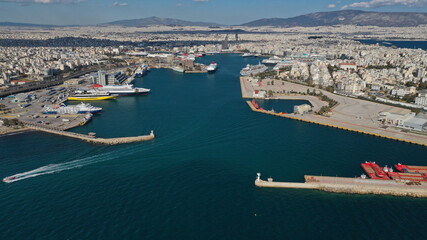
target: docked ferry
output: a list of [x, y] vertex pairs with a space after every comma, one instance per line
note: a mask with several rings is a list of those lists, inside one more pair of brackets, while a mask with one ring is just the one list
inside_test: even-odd
[[269, 65], [274, 66], [283, 60], [282, 58], [275, 56], [273, 57], [268, 58], [270, 59], [266, 59], [262, 60], [262, 63], [266, 65]]
[[135, 72], [135, 78], [139, 78], [144, 76], [148, 71], [148, 65], [144, 64], [143, 64], [137, 68]]
[[69, 97], [68, 98], [69, 101], [91, 101], [104, 100], [115, 99], [116, 97], [115, 95], [111, 95], [111, 94], [107, 92], [97, 91], [90, 92], [84, 91], [76, 91], [77, 94], [74, 95]]
[[207, 68], [207, 71], [211, 73], [215, 72], [217, 70], [218, 64], [213, 61]]
[[94, 89], [89, 91], [93, 93], [96, 93], [97, 91], [106, 92], [112, 95], [118, 95], [122, 96], [127, 95], [146, 95], [152, 90], [144, 88], [139, 88], [135, 87], [131, 84], [125, 85], [106, 85], [104, 86], [95, 84], [93, 85]]
[[269, 68], [264, 65], [259, 63], [258, 65], [251, 65], [249, 64], [239, 72], [243, 76], [247, 76], [254, 75], [265, 71]]
[[102, 108], [99, 107], [95, 107], [89, 104], [85, 103], [81, 103], [77, 105], [69, 105], [67, 106], [64, 104], [53, 106], [48, 106], [43, 109], [43, 114], [75, 114], [94, 113], [98, 113], [102, 111]]

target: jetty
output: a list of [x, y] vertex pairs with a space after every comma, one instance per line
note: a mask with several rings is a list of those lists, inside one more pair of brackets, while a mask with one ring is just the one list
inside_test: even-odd
[[259, 187], [278, 188], [309, 189], [314, 189], [329, 192], [359, 194], [367, 194], [388, 195], [427, 198], [427, 182], [415, 182], [400, 180], [402, 181], [388, 181], [372, 179], [356, 178], [331, 177], [304, 175], [305, 181], [304, 183], [287, 182], [274, 182], [272, 178], [268, 178], [266, 182], [260, 178], [261, 174], [259, 172], [255, 181], [255, 186]]
[[279, 85], [279, 81], [275, 81], [274, 85], [267, 85], [268, 81], [256, 86], [249, 83], [248, 77], [241, 77], [240, 80], [242, 98], [247, 99], [254, 99], [261, 98], [254, 95], [255, 90], [259, 91], [264, 90], [272, 89], [281, 93], [276, 93], [274, 99], [287, 99], [292, 100], [301, 99], [309, 101], [313, 107], [313, 112], [325, 105], [321, 100], [315, 97], [307, 95], [285, 95], [281, 92], [290, 92], [300, 93], [317, 91], [334, 100], [338, 103], [327, 116], [312, 114], [296, 114], [278, 113], [257, 107], [249, 101], [247, 102], [252, 111], [291, 119], [338, 129], [399, 141], [418, 145], [427, 146], [427, 135], [386, 126], [379, 122], [378, 114], [381, 112], [411, 112], [404, 109], [363, 100], [346, 97], [310, 87], [288, 82]]
[[155, 136], [153, 131], [148, 135], [128, 137], [110, 138], [103, 138], [97, 137], [93, 134], [88, 135], [77, 133], [65, 131], [59, 128], [51, 127], [39, 124], [28, 122], [23, 122], [26, 128], [30, 130], [41, 131], [53, 134], [74, 138], [82, 140], [87, 142], [99, 144], [113, 145], [129, 143], [145, 141], [154, 140]]
[[276, 116], [310, 123], [343, 130], [384, 138], [423, 146], [427, 146], [427, 136], [418, 134], [408, 133], [388, 129], [378, 128], [366, 126], [359, 124], [347, 122], [342, 121], [331, 118], [313, 114], [307, 114], [303, 115], [291, 114], [279, 112], [279, 113], [262, 109], [260, 108], [256, 108], [251, 101], [246, 101], [252, 111]]

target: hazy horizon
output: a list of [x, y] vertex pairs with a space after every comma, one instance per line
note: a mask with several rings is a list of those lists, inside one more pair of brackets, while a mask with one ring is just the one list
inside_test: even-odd
[[173, 18], [187, 21], [210, 22], [225, 25], [237, 25], [263, 18], [282, 18], [293, 17], [314, 12], [335, 11], [345, 9], [385, 12], [427, 12], [427, 0], [382, 0], [360, 1], [349, 0], [320, 2], [315, 0], [307, 0], [303, 1], [291, 0], [284, 3], [280, 0], [270, 0], [266, 2], [251, 0], [237, 0], [233, 1], [219, 0], [165, 0], [161, 2], [150, 0], [146, 1], [130, 0], [119, 1], [83, 0], [0, 0], [0, 22], [28, 23], [54, 25], [93, 25], [121, 20], [145, 18], [154, 16], [162, 18]]

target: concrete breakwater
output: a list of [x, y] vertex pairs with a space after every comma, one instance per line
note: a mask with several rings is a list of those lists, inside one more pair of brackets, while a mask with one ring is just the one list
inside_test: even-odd
[[24, 123], [27, 128], [33, 130], [41, 131], [59, 135], [78, 139], [93, 143], [112, 145], [122, 144], [136, 142], [146, 141], [153, 140], [155, 137], [153, 131], [148, 135], [130, 137], [110, 138], [101, 138], [89, 135], [82, 134], [71, 132], [64, 131], [59, 129], [51, 128], [30, 123]]
[[260, 179], [260, 173], [254, 183], [259, 187], [282, 188], [307, 189], [315, 189], [328, 192], [362, 194], [392, 195], [397, 196], [402, 196], [426, 198], [427, 196], [427, 183], [423, 182], [417, 182], [417, 184], [401, 181], [403, 182], [394, 181], [354, 178], [312, 176], [308, 175], [304, 176], [305, 180], [305, 183], [284, 182], [274, 182], [272, 178], [270, 178], [266, 181]]

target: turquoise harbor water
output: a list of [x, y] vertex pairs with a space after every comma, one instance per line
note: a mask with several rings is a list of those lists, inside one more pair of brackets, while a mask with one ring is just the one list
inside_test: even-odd
[[[367, 160], [390, 165], [400, 162], [415, 165], [426, 165], [427, 148], [339, 130], [252, 112], [242, 98], [238, 78], [239, 71], [247, 62], [258, 63], [256, 58], [244, 59], [236, 55], [216, 55], [203, 58], [203, 62], [217, 61], [220, 67], [215, 74], [181, 74], [166, 70], [153, 70], [143, 79], [137, 80], [136, 85], [151, 88], [153, 93], [149, 96], [125, 97], [95, 104], [103, 107], [105, 111], [87, 125], [73, 131], [86, 133], [92, 131], [103, 137], [128, 136], [147, 134], [152, 128], [158, 136], [154, 141], [116, 146], [94, 145], [72, 139], [36, 132], [0, 137], [0, 176], [4, 177], [23, 172], [28, 178], [9, 184], [0, 184], [0, 239], [310, 239], [426, 239], [427, 200], [402, 197], [336, 194], [310, 190], [274, 189], [261, 189], [254, 186], [255, 173], [261, 172], [264, 178], [271, 176], [278, 181], [303, 181], [303, 174], [312, 174], [353, 177], [362, 174], [360, 163]], [[294, 101], [282, 102], [280, 106], [292, 110]]]
[[367, 39], [357, 39], [355, 40], [365, 44], [377, 44], [377, 43], [381, 45], [388, 46], [388, 47], [395, 46], [399, 48], [407, 48], [416, 49], [420, 48], [424, 50], [427, 50], [427, 41], [391, 41], [385, 40]]

